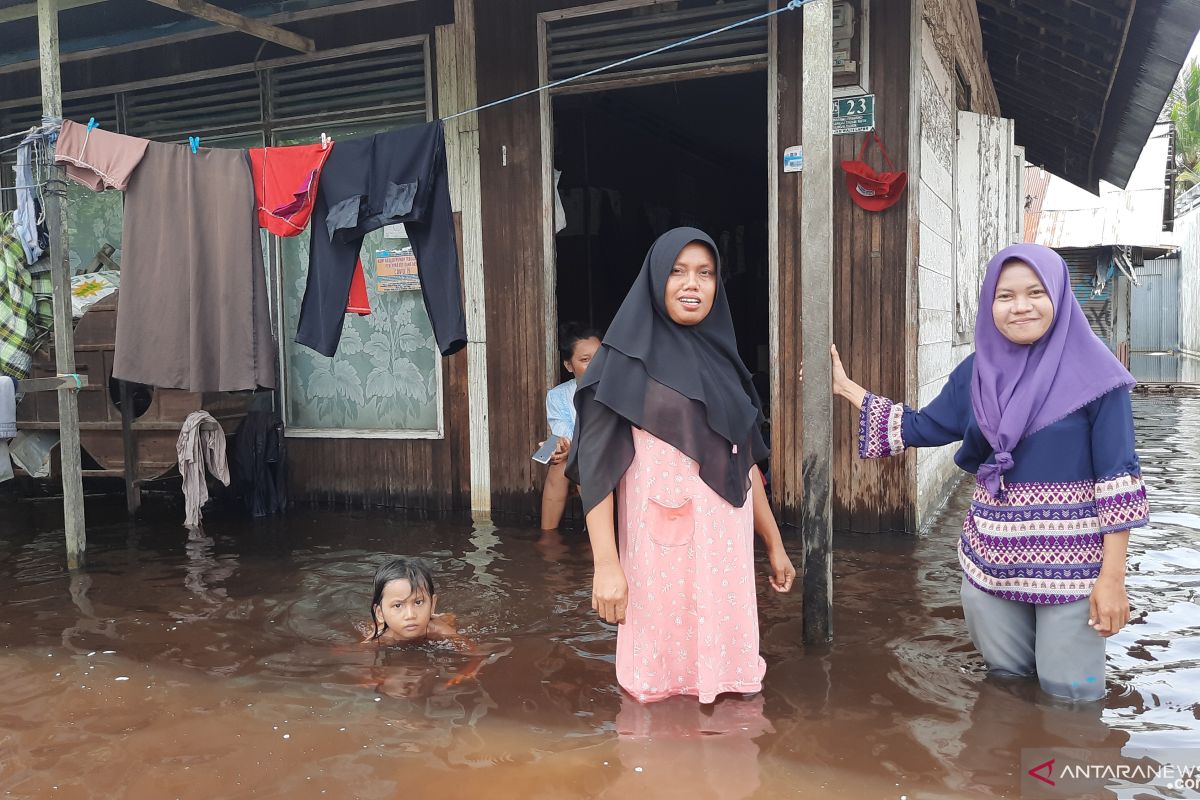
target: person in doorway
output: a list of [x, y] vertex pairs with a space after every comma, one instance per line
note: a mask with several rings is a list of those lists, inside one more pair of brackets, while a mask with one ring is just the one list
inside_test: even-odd
[[860, 409], [860, 457], [869, 458], [898, 454], [908, 447], [934, 447], [961, 441], [954, 462], [977, 479], [958, 549], [963, 574], [961, 596], [970, 636], [993, 674], [1034, 676], [1048, 694], [1084, 702], [1104, 698], [1105, 638], [1118, 632], [1130, 619], [1124, 580], [1129, 530], [1149, 521], [1146, 494], [1135, 449], [1130, 390], [1134, 379], [1092, 331], [1071, 289], [1067, 265], [1053, 249], [1024, 243], [1001, 250], [988, 265], [981, 292], [975, 332], [975, 352], [953, 371], [939, 396], [918, 412], [866, 391], [847, 376], [835, 346], [832, 350], [833, 391]]
[[575, 401], [578, 422], [566, 473], [579, 483], [594, 557], [592, 608], [608, 623], [617, 623], [616, 674], [619, 685], [642, 703], [691, 694], [707, 705], [724, 692], [759, 692], [766, 666], [759, 652], [753, 534], [756, 529], [768, 548], [770, 585], [778, 592], [789, 592], [796, 576], [770, 508], [756, 464], [769, 454], [760, 429], [762, 414], [750, 375], [739, 356], [715, 245], [710, 237], [695, 228], [676, 228], [656, 239], [577, 391]]
[[551, 459], [543, 490], [541, 513], [541, 530], [557, 530], [564, 514], [571, 485], [564, 472], [575, 427], [574, 397], [578, 383], [583, 377], [601, 343], [600, 334], [592, 328], [575, 323], [567, 323], [559, 330], [559, 350], [563, 368], [574, 377], [549, 390], [546, 399], [547, 420], [552, 435], [557, 437], [557, 446]]

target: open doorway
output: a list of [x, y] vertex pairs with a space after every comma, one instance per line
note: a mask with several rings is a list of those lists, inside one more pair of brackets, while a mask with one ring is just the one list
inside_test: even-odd
[[752, 373], [765, 407], [769, 401], [767, 76], [763, 71], [557, 96], [553, 99], [554, 160], [563, 212], [556, 240], [558, 322], [579, 321], [605, 331], [641, 266], [646, 252], [656, 237], [675, 226], [690, 225], [706, 231], [717, 242], [741, 357]]

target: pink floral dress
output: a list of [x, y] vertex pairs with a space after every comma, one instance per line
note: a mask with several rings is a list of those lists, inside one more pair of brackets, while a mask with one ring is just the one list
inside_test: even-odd
[[653, 702], [674, 695], [696, 695], [702, 703], [711, 703], [722, 692], [754, 693], [760, 691], [766, 664], [759, 654], [759, 637], [753, 557], [753, 507], [749, 493], [742, 507], [733, 507], [701, 481], [697, 463], [672, 446], [639, 429], [633, 429], [635, 455], [621, 482], [618, 524], [621, 562], [630, 590], [625, 622], [618, 627], [616, 670], [619, 684], [640, 702]]

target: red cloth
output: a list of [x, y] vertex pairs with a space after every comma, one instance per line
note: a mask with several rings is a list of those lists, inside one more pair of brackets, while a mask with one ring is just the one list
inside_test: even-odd
[[[280, 237], [293, 237], [304, 231], [309, 225], [317, 192], [321, 172], [333, 146], [331, 142], [324, 146], [320, 143], [266, 148], [253, 148], [249, 150], [260, 227]], [[371, 311], [361, 261], [356, 262], [346, 312], [369, 316]]]
[[318, 144], [262, 148], [251, 148], [249, 152], [260, 226], [277, 236], [286, 237], [295, 236], [307, 228], [313, 209], [321, 171], [332, 148], [332, 143], [324, 147]]
[[346, 311], [363, 316], [369, 315], [371, 310], [367, 293], [365, 280], [361, 258], [356, 263], [352, 278]]

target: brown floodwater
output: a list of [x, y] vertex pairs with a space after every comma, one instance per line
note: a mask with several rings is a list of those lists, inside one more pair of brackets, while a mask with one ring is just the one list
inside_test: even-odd
[[[1122, 748], [1127, 755], [1200, 744], [1200, 399], [1150, 398], [1135, 402], [1141, 454], [1152, 501], [1152, 524], [1132, 536], [1128, 583], [1135, 620], [1109, 643], [1108, 697], [1103, 707], [1073, 708], [1043, 697], [1031, 683], [1004, 684], [985, 678], [982, 661], [969, 642], [958, 601], [957, 534], [968, 495], [960, 489], [925, 537], [840, 535], [835, 562], [835, 642], [826, 647], [802, 646], [798, 597], [773, 594], [760, 573], [760, 608], [767, 673], [762, 695], [701, 706], [688, 697], [643, 707], [621, 694], [613, 676], [615, 633], [590, 611], [590, 555], [582, 533], [543, 537], [530, 530], [405, 521], [388, 512], [294, 509], [285, 519], [253, 522], [232, 514], [210, 514], [203, 534], [181, 530], [182, 507], [166, 503], [135, 524], [121, 520], [119, 500], [91, 500], [87, 571], [65, 572], [56, 500], [0, 505], [0, 796], [43, 798], [610, 798], [720, 800], [757, 797], [934, 798], [1019, 797], [1020, 750], [1052, 746]], [[440, 609], [452, 611], [487, 659], [475, 680], [449, 684], [471, 655], [437, 644], [380, 651], [358, 647], [354, 624], [367, 617], [371, 573], [388, 554], [425, 554], [438, 564]], [[1138, 797], [1161, 796], [1149, 786]]]

